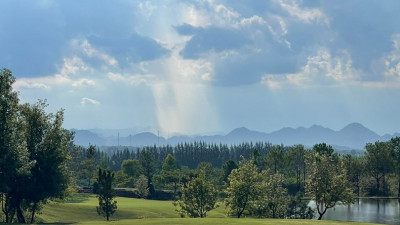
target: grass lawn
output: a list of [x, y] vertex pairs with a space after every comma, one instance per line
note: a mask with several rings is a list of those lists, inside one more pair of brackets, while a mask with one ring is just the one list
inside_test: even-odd
[[45, 206], [42, 214], [38, 216], [37, 222], [42, 222], [48, 224], [93, 224], [98, 225], [105, 224], [109, 225], [116, 224], [120, 225], [137, 224], [168, 224], [224, 224], [228, 225], [243, 224], [255, 224], [272, 225], [276, 224], [287, 225], [307, 225], [311, 224], [334, 225], [345, 225], [350, 224], [355, 225], [360, 224], [371, 225], [371, 223], [359, 223], [347, 222], [327, 221], [305, 220], [280, 220], [276, 219], [230, 218], [226, 217], [224, 205], [208, 213], [208, 218], [180, 218], [174, 207], [170, 201], [159, 201], [138, 199], [126, 198], [116, 198], [118, 208], [115, 214], [111, 218], [112, 221], [107, 222], [104, 218], [98, 215], [95, 208], [98, 203], [95, 196], [83, 195], [77, 195], [72, 199], [64, 203], [50, 203]]

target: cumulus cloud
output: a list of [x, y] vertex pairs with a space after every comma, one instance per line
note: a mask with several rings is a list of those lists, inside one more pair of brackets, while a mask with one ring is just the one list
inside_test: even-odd
[[342, 51], [336, 56], [332, 56], [331, 52], [326, 49], [320, 49], [316, 55], [308, 57], [306, 65], [304, 65], [298, 73], [282, 74], [267, 74], [262, 77], [260, 83], [273, 89], [287, 86], [308, 87], [312, 86], [352, 85], [360, 81], [360, 72], [353, 68], [351, 59], [346, 51]]

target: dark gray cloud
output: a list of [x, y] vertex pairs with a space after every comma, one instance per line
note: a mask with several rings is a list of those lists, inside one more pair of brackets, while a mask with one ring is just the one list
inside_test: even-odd
[[129, 65], [129, 63], [135, 62], [148, 61], [160, 57], [168, 53], [169, 51], [161, 46], [154, 40], [150, 38], [146, 37], [133, 33], [130, 37], [126, 38], [111, 38], [95, 36], [90, 36], [86, 39], [97, 49], [99, 49], [112, 56], [116, 58], [120, 66], [125, 67]]
[[393, 34], [400, 33], [400, 26], [397, 25], [400, 20], [400, 14], [397, 12], [400, 7], [400, 1], [358, 1], [322, 1], [318, 4], [330, 19], [330, 29], [334, 35], [334, 39], [330, 45], [331, 48], [342, 49], [349, 51], [355, 67], [364, 71], [364, 76], [371, 76], [366, 79], [373, 79], [374, 75], [371, 66], [375, 60], [379, 59], [384, 54], [391, 51], [392, 47], [392, 43], [391, 38]]

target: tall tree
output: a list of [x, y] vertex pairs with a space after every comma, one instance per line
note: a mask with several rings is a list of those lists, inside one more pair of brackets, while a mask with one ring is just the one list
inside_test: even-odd
[[155, 162], [153, 153], [149, 150], [151, 149], [143, 149], [140, 153], [140, 160], [143, 170], [144, 177], [145, 175], [147, 179], [147, 184], [149, 191], [149, 197], [152, 198], [154, 197], [155, 193], [155, 191], [153, 181], [153, 176], [155, 172]]
[[174, 190], [174, 195], [176, 194], [178, 187], [180, 175], [176, 161], [174, 157], [170, 154], [168, 154], [163, 163], [162, 167], [161, 176], [163, 181], [167, 184], [172, 184], [172, 186]]
[[18, 103], [19, 101], [17, 92], [13, 90], [12, 86], [15, 80], [10, 70], [2, 69], [0, 72], [0, 193], [2, 193], [2, 211], [5, 215], [5, 219], [7, 223], [11, 222], [13, 220], [16, 210], [17, 212], [17, 217], [19, 222], [24, 223], [25, 221], [21, 207], [22, 197], [23, 192], [22, 192], [21, 188], [26, 185], [24, 182], [29, 175], [29, 170], [35, 162], [29, 161], [29, 155], [24, 138], [24, 127], [20, 116]]
[[358, 196], [360, 196], [361, 184], [361, 177], [365, 172], [365, 157], [354, 157], [348, 154], [343, 156], [342, 155], [341, 159], [345, 169], [347, 178], [352, 187], [354, 193]]
[[25, 127], [25, 133], [26, 141], [30, 156], [30, 160], [36, 162], [30, 171], [31, 173], [26, 182], [30, 184], [29, 186], [24, 186], [24, 199], [28, 202], [31, 213], [31, 223], [33, 223], [35, 214], [40, 207], [40, 203], [45, 203], [48, 199], [55, 198], [62, 198], [66, 196], [71, 179], [67, 166], [67, 160], [69, 159], [68, 148], [71, 144], [73, 136], [70, 132], [62, 128], [63, 118], [63, 111], [60, 111], [55, 114], [47, 114], [44, 109], [47, 105], [45, 101], [41, 101], [32, 105], [26, 104], [21, 107], [21, 112]]
[[264, 188], [261, 189], [265, 197], [262, 199], [264, 200], [263, 204], [266, 211], [266, 216], [274, 218], [284, 218], [289, 202], [289, 197], [287, 189], [283, 187], [284, 182], [284, 178], [282, 174], [277, 173], [270, 176], [270, 177]]
[[395, 164], [395, 168], [397, 179], [397, 196], [400, 197], [400, 137], [395, 137], [390, 140], [391, 145], [392, 149], [392, 152], [394, 156]]
[[208, 182], [207, 181], [203, 172], [196, 178], [188, 182], [187, 187], [182, 188], [182, 194], [181, 199], [173, 204], [178, 207], [178, 211], [183, 215], [187, 214], [191, 217], [199, 217], [203, 218], [206, 217], [208, 211], [212, 210], [212, 209], [216, 208], [217, 196], [217, 191], [214, 186], [214, 185]]
[[270, 168], [272, 173], [284, 172], [281, 170], [283, 170], [285, 161], [284, 160], [285, 153], [283, 147], [283, 145], [274, 145], [276, 146], [272, 146], [270, 150], [268, 152], [265, 159], [269, 168]]
[[99, 215], [103, 215], [106, 219], [108, 222], [110, 217], [110, 216], [114, 214], [117, 208], [117, 202], [113, 200], [115, 197], [115, 193], [112, 187], [114, 176], [115, 175], [108, 170], [103, 170], [99, 168], [97, 180], [99, 187], [97, 196], [99, 201], [99, 206], [97, 207], [96, 208]]
[[260, 182], [264, 175], [265, 178], [266, 174], [259, 174], [258, 170], [253, 161], [241, 159], [239, 168], [232, 171], [228, 178], [229, 182], [229, 186], [226, 190], [227, 196], [225, 203], [229, 211], [228, 213], [237, 217], [240, 218], [246, 210], [253, 207], [252, 204], [258, 197]]
[[369, 194], [378, 195], [388, 195], [388, 187], [386, 181], [386, 175], [393, 171], [394, 165], [394, 161], [392, 151], [391, 142], [380, 142], [378, 141], [374, 143], [368, 143], [365, 148], [366, 148], [366, 154], [365, 152], [367, 170], [370, 174], [376, 181], [376, 190]]
[[131, 186], [133, 186], [134, 180], [134, 179], [138, 178], [143, 171], [143, 169], [138, 159], [127, 159], [122, 162], [121, 168], [124, 174], [125, 174], [129, 177], [128, 179]]
[[81, 179], [86, 180], [88, 181], [87, 186], [90, 187], [92, 178], [96, 177], [95, 176], [96, 170], [95, 159], [96, 151], [96, 147], [93, 145], [89, 145], [89, 147], [84, 151], [85, 155], [85, 159], [80, 163], [80, 172], [79, 174]]
[[353, 202], [353, 193], [347, 181], [342, 165], [338, 165], [334, 158], [331, 154], [325, 154], [329, 151], [330, 147], [325, 145], [327, 149], [318, 149], [323, 151], [315, 151], [308, 160], [309, 175], [306, 182], [306, 192], [315, 202], [318, 214], [318, 220], [321, 220], [327, 209], [334, 207], [337, 203], [348, 204]]
[[295, 173], [297, 188], [298, 190], [302, 190], [303, 187], [304, 189], [305, 181], [305, 177], [306, 161], [305, 159], [306, 151], [303, 145], [295, 145], [291, 147], [290, 147], [288, 151], [288, 155], [290, 163], [292, 169], [294, 169]]

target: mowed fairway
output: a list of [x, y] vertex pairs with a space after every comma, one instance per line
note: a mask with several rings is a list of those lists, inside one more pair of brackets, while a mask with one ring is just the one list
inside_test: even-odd
[[120, 225], [135, 224], [195, 224], [254, 224], [272, 225], [274, 224], [291, 225], [297, 225], [320, 224], [327, 225], [364, 224], [372, 225], [369, 223], [357, 223], [329, 221], [303, 220], [279, 220], [275, 219], [231, 218], [226, 217], [224, 205], [208, 213], [208, 218], [180, 218], [177, 212], [175, 211], [171, 201], [158, 201], [127, 198], [116, 198], [118, 207], [117, 211], [111, 219], [112, 221], [106, 222], [104, 218], [98, 215], [96, 211], [97, 200], [94, 196], [80, 195], [65, 203], [51, 203], [45, 206], [42, 214], [38, 216], [37, 222], [43, 222], [47, 224], [94, 224], [98, 225], [105, 224], [116, 224]]

